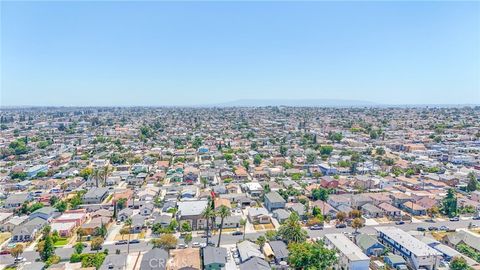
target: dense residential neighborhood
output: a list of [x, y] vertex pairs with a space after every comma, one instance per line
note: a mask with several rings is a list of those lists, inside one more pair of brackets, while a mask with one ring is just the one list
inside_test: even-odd
[[2, 109], [0, 123], [0, 269], [225, 269], [230, 270], [305, 269], [341, 269], [345, 270], [390, 269], [480, 269], [480, 107], [427, 107], [337, 108], [272, 106], [268, 107], [169, 108], [115, 107], [15, 108]]

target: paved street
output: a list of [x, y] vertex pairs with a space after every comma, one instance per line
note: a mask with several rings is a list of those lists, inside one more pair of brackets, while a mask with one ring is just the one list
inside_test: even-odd
[[[441, 226], [446, 226], [453, 229], [467, 228], [470, 223], [480, 227], [480, 221], [470, 220], [461, 220], [457, 222], [445, 221], [441, 221], [433, 223], [422, 222], [418, 223], [408, 223], [401, 225], [393, 225], [406, 231], [415, 230], [420, 227], [428, 228], [430, 226], [440, 227]], [[355, 230], [350, 227], [344, 229], [326, 228], [323, 230], [315, 230], [317, 231], [306, 230], [311, 238], [320, 237], [328, 233], [351, 232]], [[244, 236], [234, 236], [230, 234], [222, 234], [222, 245], [233, 245], [242, 240]], [[130, 244], [130, 252], [146, 251], [146, 250], [151, 249], [151, 245], [145, 240], [138, 244]], [[73, 248], [58, 248], [55, 253], [65, 260], [69, 258], [73, 252]], [[127, 245], [123, 245], [105, 244], [103, 248], [108, 249], [110, 253], [114, 253], [117, 248], [124, 254], [127, 250]], [[26, 251], [21, 255], [26, 258], [28, 262], [34, 262], [38, 257], [38, 253], [34, 251]], [[9, 255], [0, 255], [0, 265], [13, 263], [13, 258]], [[367, 226], [360, 229], [359, 232], [367, 234], [374, 234], [375, 232], [374, 226]], [[255, 240], [259, 235], [264, 235], [264, 232], [260, 232], [256, 233], [247, 233], [245, 237], [247, 239]], [[192, 242], [198, 242], [200, 243], [205, 242], [205, 238], [198, 237], [194, 237]], [[212, 242], [217, 243], [218, 239], [218, 235], [213, 235], [211, 239]], [[387, 226], [393, 226], [390, 224], [385, 224], [381, 225], [377, 225], [380, 227]], [[87, 248], [84, 252], [95, 252]], [[182, 243], [182, 238], [178, 243]]]

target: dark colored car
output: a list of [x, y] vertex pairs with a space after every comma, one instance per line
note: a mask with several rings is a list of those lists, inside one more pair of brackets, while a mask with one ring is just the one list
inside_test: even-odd
[[438, 228], [434, 226], [431, 226], [427, 229], [430, 231], [438, 231], [439, 229]]
[[136, 239], [132, 240], [130, 240], [129, 243], [132, 244], [136, 244], [140, 243], [140, 241]]
[[421, 232], [426, 231], [426, 229], [422, 227], [417, 227], [417, 231], [423, 231]]
[[471, 218], [474, 220], [480, 220], [480, 216], [476, 216], [476, 217]]
[[123, 245], [128, 243], [128, 241], [126, 240], [121, 240], [116, 242], [115, 241], [115, 245]]
[[396, 221], [395, 224], [398, 225], [402, 225], [406, 223], [403, 221]]
[[346, 224], [342, 223], [338, 224], [334, 227], [339, 228], [345, 228], [348, 226]]
[[236, 231], [231, 234], [235, 236], [243, 235], [243, 232], [239, 231]]

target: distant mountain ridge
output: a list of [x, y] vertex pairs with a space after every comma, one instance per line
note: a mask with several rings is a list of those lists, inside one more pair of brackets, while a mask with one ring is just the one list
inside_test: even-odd
[[364, 107], [381, 106], [381, 104], [376, 103], [368, 101], [358, 100], [327, 99], [242, 99], [238, 100], [216, 104], [212, 104], [209, 106], [231, 107], [250, 107], [273, 106], [280, 106], [313, 107]]

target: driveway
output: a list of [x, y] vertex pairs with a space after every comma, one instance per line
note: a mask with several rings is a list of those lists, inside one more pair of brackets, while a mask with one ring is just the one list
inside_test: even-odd
[[107, 237], [105, 241], [106, 244], [109, 244], [114, 242], [115, 240], [115, 236], [118, 235], [123, 226], [123, 224], [118, 225], [115, 223], [113, 223], [109, 230]]

